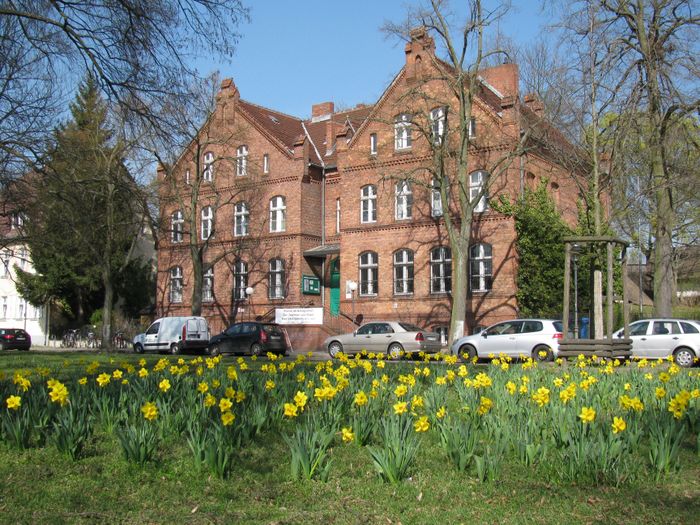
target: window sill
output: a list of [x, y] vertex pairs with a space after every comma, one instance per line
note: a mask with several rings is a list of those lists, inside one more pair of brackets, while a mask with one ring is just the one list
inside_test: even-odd
[[412, 147], [407, 147], [405, 148], [395, 148], [393, 153], [395, 154], [393, 155], [403, 155], [407, 154], [412, 153]]

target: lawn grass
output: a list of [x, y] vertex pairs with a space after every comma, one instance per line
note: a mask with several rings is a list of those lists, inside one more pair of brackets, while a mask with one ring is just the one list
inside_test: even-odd
[[[687, 439], [681, 452], [682, 470], [655, 482], [647, 479], [630, 481], [619, 487], [579, 485], [552, 481], [552, 466], [544, 465], [528, 468], [515, 461], [506, 461], [496, 480], [482, 483], [454, 469], [443, 453], [437, 434], [430, 432], [421, 436], [421, 449], [411, 478], [396, 486], [384, 483], [375, 471], [367, 449], [354, 444], [344, 445], [337, 440], [330, 452], [333, 462], [328, 482], [290, 480], [289, 450], [277, 431], [268, 431], [257, 438], [255, 442], [236, 452], [234, 466], [227, 480], [193, 470], [191, 455], [182, 436], [168, 435], [161, 441], [157, 460], [142, 467], [125, 462], [116, 435], [98, 427], [79, 461], [72, 461], [58, 452], [52, 445], [20, 451], [0, 442], [0, 523], [207, 523], [344, 524], [497, 523], [648, 523], [671, 524], [697, 523], [700, 512], [700, 461], [692, 439]], [[72, 353], [36, 354], [32, 352], [0, 355], [0, 368], [8, 377], [16, 370], [46, 367], [58, 375], [80, 374], [91, 361], [120, 366], [124, 360], [135, 364], [143, 356]], [[150, 367], [162, 356], [145, 355]], [[225, 358], [224, 365], [234, 362], [234, 358]]]

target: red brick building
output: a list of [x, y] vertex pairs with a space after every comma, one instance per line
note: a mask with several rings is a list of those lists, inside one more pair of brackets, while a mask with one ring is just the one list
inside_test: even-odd
[[[432, 160], [429, 138], [420, 131], [420, 121], [435, 133], [441, 133], [449, 118], [449, 98], [442, 81], [432, 80], [430, 74], [435, 61], [433, 40], [420, 30], [406, 46], [406, 63], [376, 103], [336, 112], [332, 101], [313, 105], [310, 119], [303, 120], [242, 100], [232, 79], [223, 81], [215, 110], [197, 138], [169, 172], [159, 172], [163, 197], [162, 217], [171, 230], [158, 251], [158, 314], [179, 315], [191, 311], [193, 247], [204, 251], [203, 259], [213, 266], [204, 276], [202, 313], [209, 318], [214, 332], [235, 321], [255, 318], [274, 319], [276, 308], [323, 308], [323, 325], [287, 326], [296, 348], [315, 348], [330, 332], [350, 330], [352, 317], [401, 319], [429, 328], [447, 328], [451, 309], [451, 254], [440, 202], [420, 168]], [[478, 203], [473, 224], [466, 330], [519, 315], [515, 297], [517, 262], [513, 221], [489, 207], [489, 197], [518, 195], [526, 185], [546, 180], [565, 219], [575, 222], [579, 187], [558, 152], [571, 148], [559, 134], [541, 120], [541, 104], [533, 97], [519, 95], [517, 65], [506, 64], [481, 71], [480, 90], [474, 102], [470, 138], [474, 166], [470, 168], [470, 195], [488, 183], [488, 194]], [[525, 128], [538, 130], [520, 154], [512, 156]], [[301, 286], [310, 277], [318, 278], [319, 293]], [[506, 166], [496, 177], [489, 170], [493, 165]]]

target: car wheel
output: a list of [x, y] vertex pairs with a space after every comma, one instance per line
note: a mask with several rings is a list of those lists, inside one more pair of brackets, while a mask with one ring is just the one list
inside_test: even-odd
[[389, 345], [387, 352], [389, 358], [394, 360], [398, 360], [401, 356], [403, 351], [402, 345], [398, 343], [393, 343]]
[[208, 347], [208, 354], [211, 356], [216, 356], [220, 354], [221, 352], [220, 345], [217, 343]]
[[141, 344], [137, 344], [135, 345], [134, 346], [134, 352], [138, 354], [142, 354], [144, 351], [144, 349], [142, 345]]
[[684, 347], [677, 349], [674, 353], [674, 361], [678, 366], [687, 368], [692, 367], [694, 362], [695, 356], [694, 352], [689, 348]]
[[259, 356], [262, 354], [263, 350], [262, 345], [258, 343], [253, 343], [250, 348], [250, 352], [252, 356]]
[[458, 356], [462, 361], [467, 362], [473, 362], [473, 360], [477, 355], [476, 349], [471, 345], [467, 344], [460, 347], [458, 352]]
[[328, 349], [329, 354], [331, 358], [337, 358], [338, 354], [342, 352], [343, 352], [343, 347], [341, 343], [337, 341], [334, 341], [329, 344]]
[[180, 348], [178, 343], [172, 343], [172, 345], [170, 347], [170, 353], [174, 355], [176, 355], [180, 353]]
[[[546, 345], [539, 345], [534, 348], [532, 352], [532, 356], [533, 360], [541, 362], [547, 362], [553, 360], [553, 353], [550, 347]], [[545, 354], [543, 356], [541, 352]]]

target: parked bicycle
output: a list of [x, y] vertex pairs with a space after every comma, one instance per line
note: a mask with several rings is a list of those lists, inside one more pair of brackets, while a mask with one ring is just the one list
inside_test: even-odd
[[127, 342], [123, 332], [119, 331], [113, 335], [112, 342], [113, 348], [120, 349], [125, 349], [127, 346]]
[[70, 329], [63, 333], [61, 343], [61, 347], [68, 348], [73, 348], [77, 346], [78, 338], [78, 330], [74, 329]]

